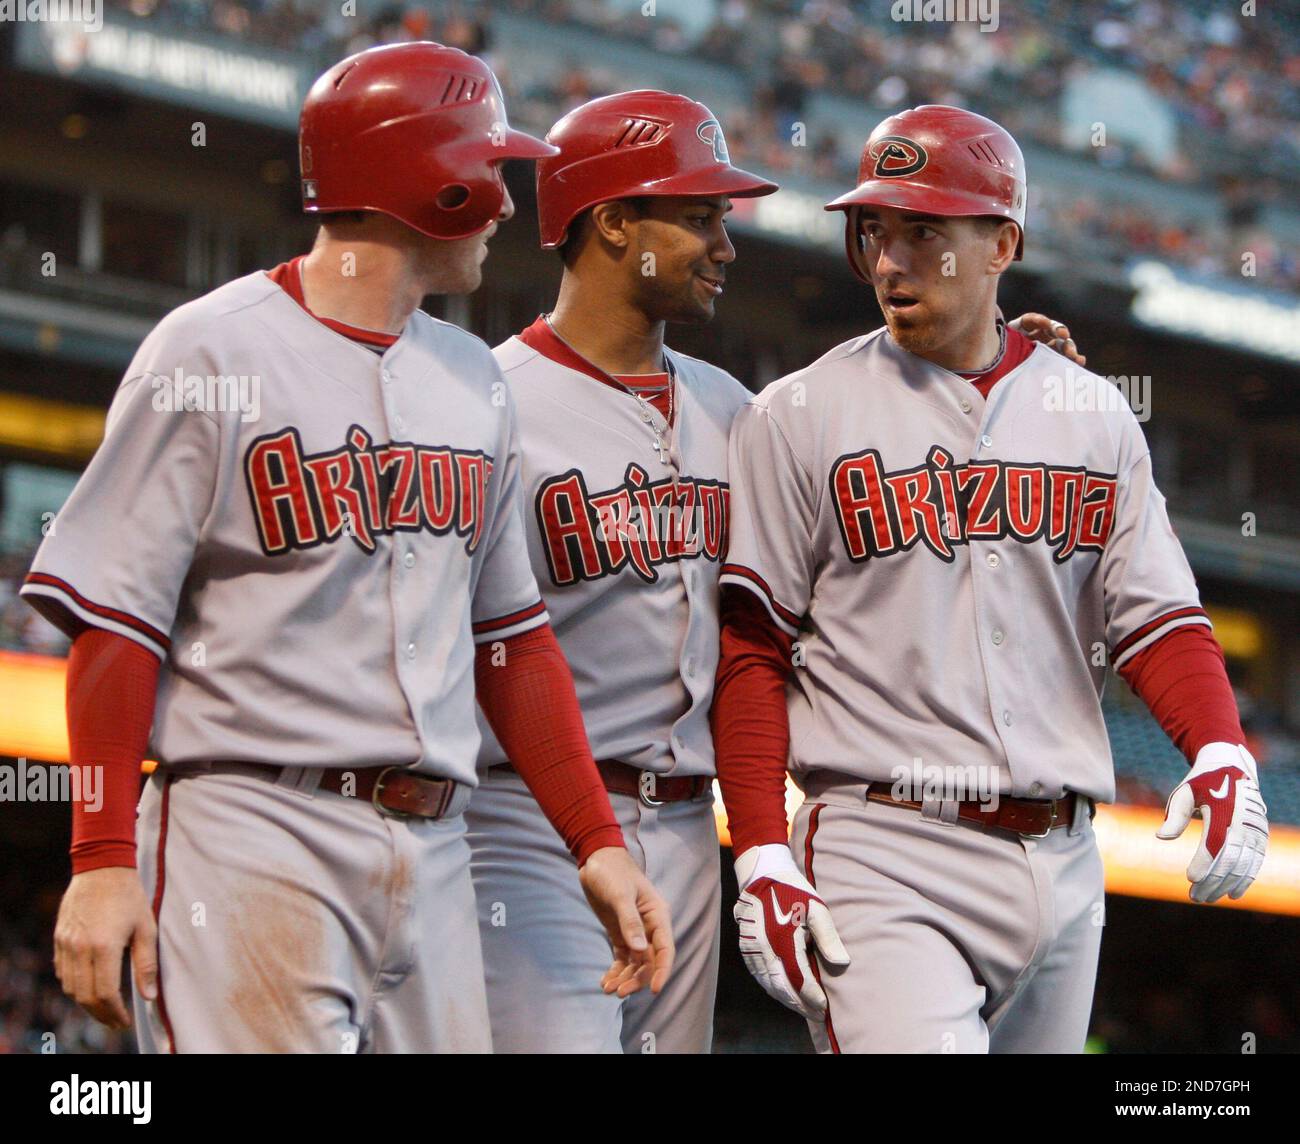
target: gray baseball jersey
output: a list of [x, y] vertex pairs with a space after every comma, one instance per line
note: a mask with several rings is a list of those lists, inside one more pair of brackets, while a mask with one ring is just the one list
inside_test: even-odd
[[[163, 657], [152, 744], [162, 766], [147, 790], [136, 832], [141, 875], [159, 923], [160, 997], [137, 1007], [145, 1050], [486, 1051], [491, 1042], [462, 809], [476, 777], [475, 644], [529, 630], [547, 620], [528, 561], [518, 497], [519, 467], [513, 403], [491, 351], [476, 338], [418, 312], [381, 356], [315, 319], [265, 274], [231, 283], [167, 316], [142, 344], [110, 409], [105, 439], [41, 547], [22, 593], [70, 632], [85, 623], [125, 635]], [[444, 819], [390, 820], [365, 802], [317, 789], [325, 768], [404, 766], [460, 781]]]
[[[672, 352], [675, 415], [672, 426], [638, 400], [513, 338], [495, 349], [518, 406], [524, 501], [530, 557], [560, 644], [570, 664], [593, 753], [659, 774], [713, 775], [714, 762], [708, 715], [718, 657], [717, 577], [725, 554], [728, 518], [727, 443], [732, 418], [749, 394], [732, 376], [696, 359]], [[720, 882], [711, 796], [655, 808], [623, 794], [610, 795], [630, 852], [650, 875], [672, 910], [679, 968], [662, 994], [619, 1001], [599, 992], [599, 975], [608, 958], [607, 940], [590, 918], [573, 861], [516, 776], [493, 771], [476, 790], [467, 815], [494, 1042], [503, 1051], [709, 1052], [718, 961]], [[483, 767], [505, 761], [499, 746], [484, 726]]]
[[[513, 403], [489, 348], [469, 334], [417, 311], [382, 359], [315, 320], [263, 273], [236, 280], [167, 316], [139, 348], [110, 409], [105, 439], [41, 545], [22, 593], [67, 629], [83, 622], [127, 635], [165, 659], [151, 745], [165, 766], [219, 759], [318, 766], [403, 765], [473, 784], [478, 743], [473, 678], [474, 644], [526, 631], [547, 621], [529, 564], [518, 502], [519, 471]], [[236, 390], [251, 401], [203, 401], [199, 410], [185, 410], [179, 396], [227, 397]]]
[[[522, 456], [521, 480], [529, 553], [555, 632], [570, 663], [593, 754], [657, 773], [711, 776], [714, 766], [708, 715], [718, 658], [717, 577], [725, 552], [728, 523], [727, 440], [734, 413], [750, 395], [731, 375], [694, 358], [672, 352], [676, 412], [662, 460], [647, 419], [659, 416], [625, 393], [551, 359], [514, 337], [494, 350], [518, 406]], [[483, 765], [506, 758], [484, 724]]]
[[[883, 329], [841, 345], [805, 369], [773, 383], [737, 415], [731, 443], [732, 521], [730, 553], [721, 580], [755, 591], [780, 627], [801, 642], [803, 661], [788, 692], [792, 770], [798, 776], [825, 769], [863, 780], [890, 781], [912, 764], [989, 767], [1002, 794], [1051, 799], [1070, 789], [1104, 802], [1114, 796], [1113, 768], [1100, 706], [1107, 651], [1117, 665], [1178, 624], [1208, 624], [1187, 561], [1171, 528], [1139, 424], [1112, 386], [1041, 346], [993, 387], [986, 401], [968, 381], [900, 348]], [[1075, 400], [1069, 412], [1054, 399], [1068, 370]]]

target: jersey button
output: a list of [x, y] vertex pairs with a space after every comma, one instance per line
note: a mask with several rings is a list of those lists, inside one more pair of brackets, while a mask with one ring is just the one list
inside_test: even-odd
[[960, 399], [960, 407], [963, 413], [969, 413], [972, 408], [971, 402], [965, 398]]
[[1031, 796], [1036, 797], [1042, 793], [1043, 787], [1040, 782], [1035, 781], [1028, 789]]
[[1000, 556], [995, 552], [989, 552], [986, 558], [987, 564], [992, 568], [997, 568], [1000, 564]]
[[413, 567], [416, 561], [415, 553], [408, 551], [403, 557], [403, 563], [405, 567], [409, 568]]
[[385, 368], [381, 373], [382, 382], [386, 385], [391, 383], [392, 379], [391, 373]]
[[985, 448], [991, 447], [992, 443], [991, 437], [986, 434], [981, 436], [980, 441], [981, 446]]
[[991, 634], [991, 639], [994, 645], [1000, 646], [1004, 640], [1004, 632], [1000, 629], [994, 629]]
[[1010, 726], [1012, 722], [1012, 715], [1009, 710], [1005, 710], [1002, 714], [1004, 725]]
[[685, 667], [685, 674], [688, 676], [694, 676], [695, 672], [695, 659], [692, 657], [686, 660]]
[[408, 643], [406, 647], [406, 652], [407, 658], [413, 660], [416, 654], [416, 645], [413, 643]]

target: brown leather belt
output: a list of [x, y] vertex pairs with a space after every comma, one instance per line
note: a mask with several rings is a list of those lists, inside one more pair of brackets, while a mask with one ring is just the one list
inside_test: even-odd
[[646, 806], [656, 806], [701, 798], [712, 786], [712, 778], [708, 776], [667, 776], [640, 770], [615, 760], [597, 760], [596, 765], [607, 791], [637, 798]]
[[[317, 789], [369, 802], [382, 814], [397, 817], [439, 819], [447, 813], [457, 788], [455, 780], [435, 778], [415, 773], [403, 767], [323, 768]], [[269, 780], [275, 781], [286, 768], [277, 765], [256, 763], [232, 763], [216, 762], [213, 767], [229, 766], [234, 769], [264, 773]]]
[[[1070, 826], [1074, 820], [1078, 795], [1072, 792], [1061, 798], [1052, 800], [1040, 800], [1001, 796], [995, 809], [990, 809], [983, 803], [973, 800], [957, 802], [957, 819], [981, 826], [984, 830], [999, 829], [1023, 836], [1039, 838], [1046, 837], [1050, 830]], [[889, 783], [873, 783], [868, 785], [867, 800], [920, 810], [924, 805], [921, 801], [900, 799], [892, 796]]]
[[[596, 760], [596, 767], [606, 791], [636, 798], [645, 806], [652, 807], [700, 798], [711, 789], [713, 780], [708, 776], [667, 776], [641, 770], [615, 760]], [[499, 764], [506, 769], [515, 770], [511, 763]]]
[[[351, 771], [344, 769], [329, 769], [324, 771], [319, 786], [323, 789], [368, 801], [382, 813], [436, 820], [445, 816], [457, 787], [455, 780], [434, 778], [414, 773], [402, 767], [373, 767]], [[345, 775], [354, 775], [354, 783], [344, 787]]]

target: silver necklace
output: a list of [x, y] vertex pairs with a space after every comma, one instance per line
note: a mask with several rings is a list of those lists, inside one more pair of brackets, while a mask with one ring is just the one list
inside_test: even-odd
[[581, 354], [556, 331], [549, 315], [543, 315], [543, 319], [554, 336], [572, 352], [608, 380], [611, 384], [637, 401], [641, 407], [643, 420], [651, 430], [659, 460], [665, 467], [671, 467], [669, 449], [664, 437], [664, 428], [671, 430], [675, 395], [675, 370], [666, 352], [663, 353], [664, 371], [668, 376], [668, 406], [667, 415], [663, 428], [659, 423], [659, 415], [650, 401], [630, 388], [611, 374], [592, 363]]
[[961, 372], [969, 374], [980, 374], [987, 373], [998, 365], [1005, 354], [1007, 337], [1005, 323], [1000, 319], [995, 323], [999, 334], [999, 347], [993, 359], [988, 365], [976, 370], [966, 370]]

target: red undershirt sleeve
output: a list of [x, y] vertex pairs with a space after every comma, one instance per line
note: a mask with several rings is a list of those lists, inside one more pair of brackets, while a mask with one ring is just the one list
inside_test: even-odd
[[[478, 702], [503, 749], [580, 866], [598, 849], [611, 846], [623, 847], [625, 843], [591, 753], [568, 664], [549, 624], [492, 644], [481, 644], [476, 651], [475, 678]], [[500, 664], [492, 662], [503, 653]]]
[[791, 652], [793, 639], [777, 627], [758, 598], [746, 588], [726, 584], [721, 594], [721, 650], [711, 717], [719, 784], [728, 815], [733, 852], [736, 857], [755, 845], [788, 842], [785, 796], [789, 732], [785, 690], [792, 669]]
[[140, 791], [141, 773], [153, 718], [160, 662], [155, 654], [127, 637], [101, 629], [86, 628], [73, 640], [67, 668], [67, 711], [71, 765], [94, 777], [91, 785], [84, 779], [74, 791], [82, 796], [73, 800], [71, 857], [73, 875], [103, 867], [136, 867], [135, 814]]
[[1188, 761], [1193, 763], [1201, 748], [1211, 742], [1246, 743], [1227, 671], [1223, 652], [1209, 628], [1199, 624], [1180, 626], [1129, 659], [1117, 672], [1140, 698]]

